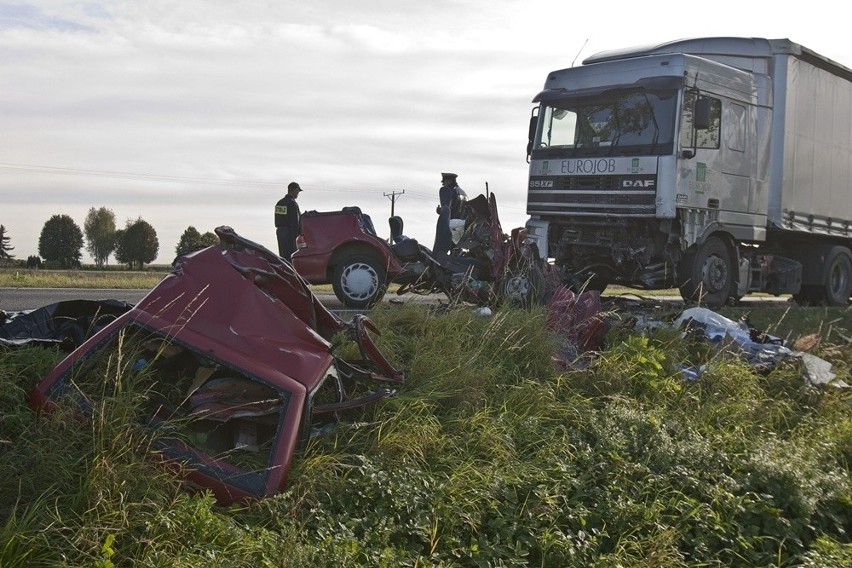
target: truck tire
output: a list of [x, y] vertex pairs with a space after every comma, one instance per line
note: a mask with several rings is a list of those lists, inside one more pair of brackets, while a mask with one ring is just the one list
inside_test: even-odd
[[367, 255], [356, 255], [342, 259], [335, 267], [332, 284], [336, 297], [349, 309], [363, 309], [368, 308], [380, 301], [384, 294], [387, 286], [385, 268], [375, 257]]
[[824, 260], [823, 273], [823, 284], [825, 303], [830, 306], [845, 306], [849, 304], [850, 295], [852, 295], [852, 255], [847, 247], [835, 246], [830, 249]]
[[545, 278], [540, 268], [534, 264], [511, 270], [500, 283], [499, 292], [501, 298], [510, 304], [527, 308], [542, 303], [544, 298]]
[[681, 260], [678, 271], [679, 287], [683, 300], [688, 303], [696, 302], [714, 310], [719, 309], [727, 303], [729, 298], [736, 293], [730, 250], [720, 238], [711, 236], [693, 252], [688, 254]]

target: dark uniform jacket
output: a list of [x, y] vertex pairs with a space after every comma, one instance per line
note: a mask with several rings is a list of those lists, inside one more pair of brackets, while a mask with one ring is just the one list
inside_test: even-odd
[[296, 237], [301, 233], [300, 216], [300, 209], [295, 199], [289, 195], [287, 195], [276, 203], [274, 216], [279, 250], [279, 254], [282, 258], [289, 259], [292, 254], [296, 249]]

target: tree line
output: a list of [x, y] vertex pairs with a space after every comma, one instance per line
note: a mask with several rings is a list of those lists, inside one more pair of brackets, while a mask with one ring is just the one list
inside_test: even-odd
[[[75, 268], [81, 265], [82, 250], [84, 246], [98, 268], [106, 267], [111, 255], [118, 263], [125, 264], [131, 269], [137, 266], [140, 270], [157, 258], [160, 246], [156, 231], [151, 225], [140, 217], [135, 220], [128, 219], [123, 228], [117, 228], [114, 212], [105, 207], [93, 208], [88, 211], [82, 230], [70, 216], [63, 214], [54, 215], [46, 221], [41, 231], [38, 244], [39, 257], [29, 256], [26, 262], [26, 267], [37, 268], [43, 267], [43, 262], [58, 268]], [[200, 233], [194, 226], [189, 226], [182, 235], [175, 250], [176, 256], [218, 243], [218, 237], [212, 232]], [[0, 262], [14, 262], [13, 245], [4, 225], [0, 224]]]

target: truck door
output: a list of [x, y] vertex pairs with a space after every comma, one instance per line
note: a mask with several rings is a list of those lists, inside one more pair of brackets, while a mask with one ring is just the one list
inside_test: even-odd
[[[759, 205], [752, 203], [751, 193], [754, 159], [750, 154], [754, 151], [752, 145], [747, 143], [751, 123], [748, 107], [740, 102], [706, 93], [698, 94], [694, 91], [687, 91], [684, 96], [680, 144], [682, 160], [678, 185], [678, 205], [718, 212], [718, 220], [726, 224], [751, 226], [753, 222], [751, 211]], [[693, 120], [698, 99], [703, 101], [697, 106], [708, 111], [706, 128], [694, 128]]]

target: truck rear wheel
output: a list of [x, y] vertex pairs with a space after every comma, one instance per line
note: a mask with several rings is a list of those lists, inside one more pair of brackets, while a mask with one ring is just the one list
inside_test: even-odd
[[683, 299], [687, 302], [697, 302], [711, 309], [718, 309], [724, 306], [728, 300], [735, 292], [734, 274], [730, 250], [720, 238], [711, 236], [693, 252], [687, 255], [681, 260], [678, 272], [679, 288]]
[[366, 255], [356, 255], [342, 259], [335, 268], [332, 284], [336, 297], [349, 309], [361, 309], [368, 308], [380, 301], [386, 291], [386, 270], [374, 257]]
[[[835, 246], [828, 249], [824, 256], [819, 276], [821, 283], [814, 283], [802, 285], [801, 289], [792, 298], [800, 305], [815, 305], [844, 306], [849, 304], [850, 295], [852, 295], [852, 253], [844, 246]], [[820, 255], [822, 251], [814, 251], [813, 255]]]
[[844, 306], [849, 304], [850, 295], [852, 295], [852, 257], [848, 248], [841, 246], [836, 246], [831, 248], [825, 258], [823, 270], [823, 285], [826, 304], [832, 306]]

